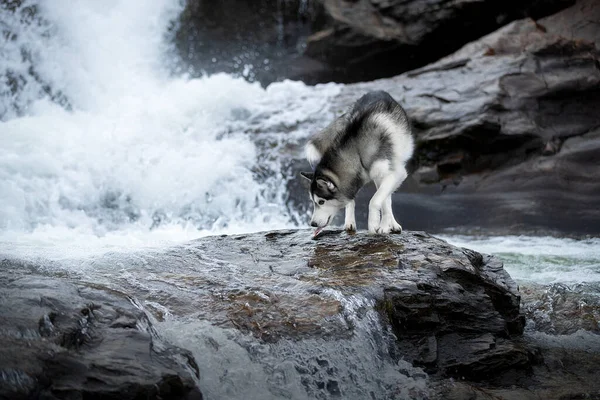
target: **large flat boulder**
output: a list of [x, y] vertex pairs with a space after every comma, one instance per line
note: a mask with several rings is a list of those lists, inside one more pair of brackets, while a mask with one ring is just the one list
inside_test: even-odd
[[[479, 380], [507, 371], [529, 368], [532, 360], [521, 338], [524, 326], [518, 288], [497, 259], [454, 246], [420, 231], [387, 236], [327, 231], [315, 240], [307, 229], [204, 238], [164, 250], [108, 255], [74, 263], [25, 262], [4, 257], [0, 274], [0, 334], [5, 345], [0, 350], [0, 398], [21, 399], [43, 396], [49, 399], [100, 398], [201, 399], [195, 379], [206, 374], [210, 377], [199, 385], [212, 396], [243, 397], [236, 382], [255, 376], [261, 398], [302, 398], [301, 392], [312, 398], [345, 397], [401, 398], [426, 396], [428, 375]], [[220, 332], [214, 336], [190, 335], [200, 321]], [[162, 338], [173, 322], [180, 333], [167, 336], [185, 350]], [[245, 355], [232, 358], [228, 337], [239, 337], [233, 348]], [[158, 330], [156, 321], [167, 321]], [[257, 367], [261, 374], [250, 375]]]
[[[448, 399], [485, 398], [487, 392], [506, 399], [531, 398], [565, 399], [596, 393], [600, 386], [593, 378], [600, 355], [595, 300], [588, 293], [529, 287], [523, 304], [520, 291], [497, 258], [454, 246], [422, 232], [405, 232], [399, 235], [371, 235], [360, 230], [356, 235], [329, 229], [314, 240], [309, 230], [290, 230], [203, 238], [166, 249], [107, 254], [90, 260], [51, 262], [41, 260], [21, 261], [3, 256], [0, 272], [0, 334], [5, 345], [0, 350], [0, 398], [200, 399], [197, 384], [209, 398], [363, 398], [386, 399], [433, 398]], [[525, 327], [524, 313], [530, 318]]]
[[[222, 328], [238, 330], [266, 343], [307, 340], [346, 341], [362, 333], [360, 320], [366, 315], [379, 314], [384, 332], [389, 326], [398, 340], [395, 344], [405, 360], [442, 376], [467, 376], [477, 379], [509, 369], [528, 367], [530, 360], [519, 339], [524, 327], [524, 318], [520, 311], [520, 296], [517, 286], [496, 258], [456, 247], [422, 232], [406, 232], [401, 235], [379, 236], [362, 233], [351, 235], [338, 231], [327, 231], [315, 241], [308, 230], [299, 230], [204, 238], [163, 252], [137, 256], [118, 262], [128, 264], [135, 275], [126, 279], [111, 279], [111, 286], [117, 285], [141, 304], [158, 303], [173, 316], [189, 320], [204, 320]], [[116, 335], [138, 336], [152, 339], [134, 328], [140, 313], [120, 315], [129, 309], [125, 301], [115, 312], [116, 305], [81, 306], [87, 313], [81, 314], [76, 304], [71, 313], [59, 310], [54, 313], [82, 316], [85, 324], [107, 324], [106, 330]], [[44, 293], [19, 289], [29, 283], [16, 281], [5, 287], [7, 301], [19, 301], [20, 297], [46, 298]], [[78, 288], [62, 282], [56, 290], [66, 295], [85, 294], [85, 303], [106, 304], [95, 300], [93, 296], [109, 296], [91, 288]], [[40, 337], [38, 321], [52, 320], [51, 310], [39, 309], [35, 304], [36, 313], [31, 313], [30, 331]], [[85, 352], [97, 342], [86, 345], [87, 335], [76, 330], [72, 334], [81, 338], [82, 362], [96, 364], [96, 352]], [[54, 293], [55, 302], [46, 302], [57, 307], [60, 297]], [[60, 326], [60, 318], [48, 326]], [[60, 333], [53, 333], [53, 337], [65, 337]], [[9, 320], [11, 325], [19, 324], [17, 320]], [[71, 322], [79, 327], [78, 319]], [[99, 346], [109, 343], [106, 338]], [[63, 331], [71, 332], [71, 325]]]

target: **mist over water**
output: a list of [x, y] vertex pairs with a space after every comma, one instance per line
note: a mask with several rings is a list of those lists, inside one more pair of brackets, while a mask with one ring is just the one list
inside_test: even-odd
[[[224, 74], [196, 79], [168, 74], [177, 60], [170, 56], [170, 29], [182, 8], [177, 2], [163, 0], [145, 3], [117, 0], [106, 2], [25, 2], [15, 10], [1, 9], [0, 22], [7, 33], [0, 54], [0, 206], [0, 240], [19, 253], [34, 251], [50, 256], [57, 243], [67, 244], [71, 252], [87, 254], [95, 250], [146, 246], [180, 241], [208, 234], [256, 231], [293, 226], [292, 217], [283, 205], [286, 179], [277, 160], [263, 160], [257, 165], [257, 148], [249, 129], [259, 127], [263, 135], [278, 134], [296, 121], [320, 117], [329, 96], [338, 90], [335, 84], [312, 88], [296, 82], [275, 83], [267, 89]], [[309, 133], [302, 127], [292, 134], [300, 137]]]

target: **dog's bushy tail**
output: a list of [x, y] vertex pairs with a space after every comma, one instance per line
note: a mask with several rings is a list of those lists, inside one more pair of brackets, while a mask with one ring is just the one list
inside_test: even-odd
[[[362, 128], [362, 127], [369, 118], [380, 113], [387, 114], [391, 116], [401, 124], [409, 126], [408, 118], [404, 110], [394, 99], [390, 94], [384, 91], [372, 91], [359, 98], [349, 112], [348, 121], [346, 132], [355, 132]], [[345, 135], [346, 139], [354, 135]]]

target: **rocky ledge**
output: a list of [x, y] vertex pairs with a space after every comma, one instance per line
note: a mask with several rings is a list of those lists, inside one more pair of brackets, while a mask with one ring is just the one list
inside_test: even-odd
[[[594, 393], [600, 388], [590, 374], [600, 355], [593, 337], [591, 348], [564, 345], [560, 338], [525, 329], [525, 312], [543, 330], [548, 296], [527, 293], [532, 303], [522, 308], [520, 291], [497, 258], [454, 246], [423, 232], [405, 232], [399, 235], [375, 235], [328, 230], [315, 239], [307, 229], [230, 236], [208, 237], [160, 251], [146, 251], [133, 254], [109, 254], [93, 260], [90, 268], [78, 261], [77, 271], [50, 263], [26, 263], [4, 258], [0, 274], [0, 334], [5, 345], [0, 350], [0, 398], [18, 399], [39, 396], [60, 399], [83, 397], [189, 399], [202, 398], [197, 386], [217, 384], [209, 389], [213, 397], [228, 393], [229, 398], [246, 398], [227, 383], [232, 379], [250, 379], [253, 375], [234, 375], [243, 358], [232, 362], [222, 335], [194, 340], [178, 338], [185, 350], [168, 344], [158, 333], [157, 321], [176, 322], [178, 333], [190, 328], [196, 335], [199, 321], [230, 336], [239, 335], [234, 349], [243, 349], [267, 378], [251, 385], [263, 385], [272, 398], [304, 398], [282, 383], [281, 376], [312, 398], [428, 398], [465, 399], [473, 393], [496, 393], [503, 398], [517, 398], [525, 393], [549, 398]], [[590, 310], [567, 333], [586, 329]], [[556, 318], [569, 313], [564, 306], [559, 313], [550, 315], [554, 327], [562, 326]], [[396, 375], [380, 376], [383, 359]], [[409, 391], [410, 379], [427, 380], [427, 386], [414, 384]], [[208, 381], [196, 380], [206, 374], [212, 376]], [[586, 382], [574, 389], [574, 381]]]
[[[153, 328], [152, 320], [162, 320], [167, 309], [170, 317], [190, 321], [203, 320], [221, 328], [240, 331], [261, 343], [313, 341], [346, 342], [359, 333], [360, 322], [367, 315], [377, 315], [378, 322], [369, 334], [380, 335], [376, 330], [393, 331], [396, 339], [389, 343], [395, 355], [436, 376], [480, 380], [508, 370], [529, 368], [532, 358], [520, 339], [524, 326], [518, 289], [497, 258], [458, 248], [423, 232], [406, 232], [401, 235], [385, 236], [327, 231], [314, 241], [310, 231], [301, 230], [203, 238], [163, 252], [120, 259], [119, 264], [128, 265], [128, 279], [108, 270], [87, 272], [81, 280], [45, 276], [48, 269], [4, 259], [0, 293], [3, 347], [0, 351], [1, 397], [15, 399], [44, 394], [48, 398], [69, 398], [77, 393], [96, 398], [201, 398], [193, 379], [202, 373], [203, 360], [196, 360], [185, 350], [165, 345]], [[336, 393], [348, 393], [341, 376], [333, 385]], [[100, 260], [97, 265], [116, 264]], [[161, 303], [158, 309], [148, 305]]]
[[423, 66], [453, 52], [463, 45], [484, 35], [516, 19], [527, 17], [537, 19], [556, 12], [571, 5], [573, 0], [526, 0], [515, 2], [500, 2], [492, 0], [468, 1], [418, 0], [318, 0], [323, 6], [330, 23], [307, 38], [306, 54], [344, 70], [355, 81], [364, 81], [394, 75]]
[[[394, 198], [395, 211], [404, 227], [435, 232], [447, 227], [475, 228], [482, 227], [492, 230], [537, 229], [578, 234], [597, 234], [600, 226], [600, 214], [597, 205], [600, 194], [599, 174], [600, 144], [600, 30], [597, 23], [600, 18], [600, 2], [584, 0], [556, 14], [536, 21], [529, 19], [516, 21], [464, 47], [453, 54], [425, 67], [388, 79], [344, 86], [331, 105], [332, 118], [366, 92], [372, 90], [386, 90], [404, 106], [413, 124], [417, 142], [412, 174]], [[291, 203], [302, 210], [307, 206], [306, 190], [295, 180], [290, 183]], [[357, 207], [358, 225], [365, 226], [368, 201], [374, 191], [372, 187], [361, 192]], [[292, 167], [293, 172], [309, 168], [300, 151]]]
[[149, 318], [132, 299], [117, 292], [87, 284], [74, 283], [64, 279], [36, 276], [13, 277], [5, 268], [22, 267], [19, 263], [10, 263], [5, 260], [0, 266], [0, 336], [2, 343], [0, 350], [0, 399], [14, 400], [27, 399], [178, 399], [199, 400], [203, 397], [195, 385], [199, 375], [198, 366], [188, 351], [168, 345], [158, 337]]
[[397, 344], [404, 359], [431, 372], [447, 376], [466, 376], [480, 379], [504, 369], [528, 367], [530, 359], [516, 338], [523, 332], [524, 318], [520, 313], [518, 288], [496, 258], [457, 248], [422, 232], [407, 232], [401, 235], [375, 236], [364, 233], [353, 235], [338, 231], [329, 231], [313, 241], [309, 231], [282, 231], [259, 235], [224, 237], [199, 241], [199, 248], [223, 249], [212, 254], [222, 261], [250, 265], [255, 279], [245, 280], [246, 290], [230, 286], [222, 288], [219, 298], [209, 297], [203, 307], [223, 311], [211, 313], [211, 318], [249, 332], [267, 341], [276, 341], [283, 337], [299, 339], [318, 336], [345, 337], [353, 334], [353, 326], [345, 300], [357, 296], [372, 300], [372, 305], [391, 326], [398, 340]]

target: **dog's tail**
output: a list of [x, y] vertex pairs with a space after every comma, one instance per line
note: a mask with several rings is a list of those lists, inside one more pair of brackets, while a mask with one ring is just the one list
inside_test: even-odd
[[391, 117], [400, 125], [404, 127], [409, 134], [412, 135], [407, 115], [403, 108], [398, 104], [390, 94], [384, 91], [372, 91], [359, 98], [349, 113], [347, 131], [356, 131], [360, 129], [368, 119], [380, 114], [385, 114]]

